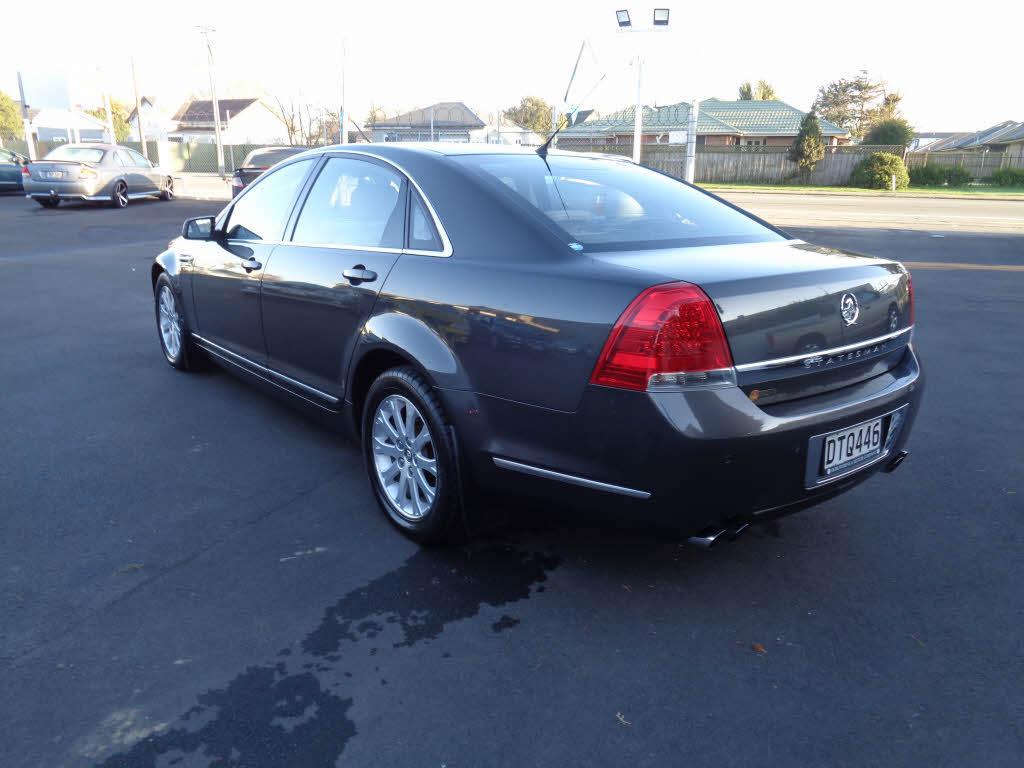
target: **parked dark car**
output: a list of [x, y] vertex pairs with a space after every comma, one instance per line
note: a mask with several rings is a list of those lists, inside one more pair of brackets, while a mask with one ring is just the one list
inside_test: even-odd
[[173, 179], [168, 172], [153, 164], [140, 153], [132, 149], [111, 144], [93, 143], [63, 144], [55, 148], [42, 159], [28, 164], [30, 173], [23, 182], [26, 195], [45, 208], [55, 208], [63, 201], [105, 202], [116, 208], [126, 208], [131, 200], [155, 195], [164, 200], [172, 200], [174, 194]]
[[234, 170], [231, 183], [233, 197], [237, 196], [241, 191], [268, 169], [279, 162], [307, 151], [307, 147], [288, 147], [265, 147], [251, 151], [243, 160], [242, 164]]
[[28, 159], [17, 153], [5, 148], [0, 148], [0, 191], [23, 191], [23, 177], [26, 172]]
[[924, 382], [911, 341], [914, 319], [911, 277], [899, 263], [808, 245], [704, 191], [621, 159], [480, 145], [388, 145], [324, 148], [279, 164], [214, 217], [192, 219], [151, 268], [160, 341], [167, 362], [182, 370], [207, 357], [352, 428], [359, 437], [373, 493], [390, 520], [409, 536], [424, 542], [454, 539], [486, 520], [491, 498], [538, 497], [579, 509], [675, 524], [707, 545], [744, 527], [827, 499], [902, 461]]

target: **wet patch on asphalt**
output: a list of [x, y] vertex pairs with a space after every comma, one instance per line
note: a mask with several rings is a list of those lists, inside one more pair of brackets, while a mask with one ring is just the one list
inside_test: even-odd
[[[349, 593], [327, 609], [319, 625], [293, 648], [282, 649], [272, 663], [248, 667], [224, 687], [198, 695], [196, 704], [172, 726], [143, 738], [129, 749], [106, 758], [98, 768], [155, 768], [163, 766], [206, 764], [220, 768], [276, 768], [283, 765], [333, 766], [358, 728], [348, 714], [354, 700], [342, 692], [353, 676], [380, 675], [383, 656], [368, 662], [383, 649], [393, 653], [440, 636], [447, 624], [476, 616], [483, 606], [502, 606], [529, 598], [559, 563], [558, 558], [504, 546], [482, 545], [449, 551], [421, 549], [401, 567]], [[505, 614], [490, 628], [496, 633], [514, 628], [520, 621]]]

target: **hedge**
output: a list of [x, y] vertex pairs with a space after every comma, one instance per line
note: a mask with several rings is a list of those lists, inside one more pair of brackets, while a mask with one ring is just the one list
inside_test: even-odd
[[995, 185], [1000, 186], [1024, 186], [1024, 169], [1007, 168], [994, 171], [992, 175], [992, 180]]
[[875, 189], [890, 189], [892, 184], [892, 177], [895, 176], [897, 190], [906, 189], [911, 182], [905, 164], [899, 156], [884, 152], [878, 152], [870, 155], [859, 163], [854, 169], [849, 182], [854, 186]]

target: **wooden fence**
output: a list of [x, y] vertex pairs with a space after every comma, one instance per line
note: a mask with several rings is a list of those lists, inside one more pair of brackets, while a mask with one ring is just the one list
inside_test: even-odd
[[920, 151], [908, 153], [906, 159], [908, 168], [924, 167], [929, 165], [954, 166], [966, 168], [975, 180], [989, 179], [996, 170], [1007, 168], [1024, 169], [1024, 155], [1013, 155], [1003, 152], [972, 151], [964, 152], [934, 152]]
[[[695, 181], [699, 183], [778, 183], [792, 180], [798, 176], [798, 166], [788, 158], [789, 147], [762, 146], [750, 147], [699, 145], [697, 149]], [[863, 158], [872, 153], [882, 151], [903, 155], [903, 146], [841, 146], [826, 148], [826, 153], [808, 179], [808, 183], [818, 185], [842, 185], [847, 183], [854, 168]], [[644, 144], [641, 155], [642, 164], [676, 177], [685, 177], [685, 145]], [[609, 144], [599, 140], [573, 139], [559, 141], [559, 149], [631, 156], [632, 143]]]

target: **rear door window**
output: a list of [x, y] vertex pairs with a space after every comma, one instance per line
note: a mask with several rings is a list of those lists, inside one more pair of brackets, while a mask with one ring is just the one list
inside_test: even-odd
[[244, 240], [280, 240], [303, 181], [313, 162], [312, 158], [292, 163], [261, 177], [240, 196], [229, 214], [226, 234], [229, 239]]
[[405, 224], [405, 180], [399, 173], [374, 163], [353, 158], [331, 157], [322, 168], [300, 212], [292, 240], [299, 243], [344, 247], [402, 248]]

